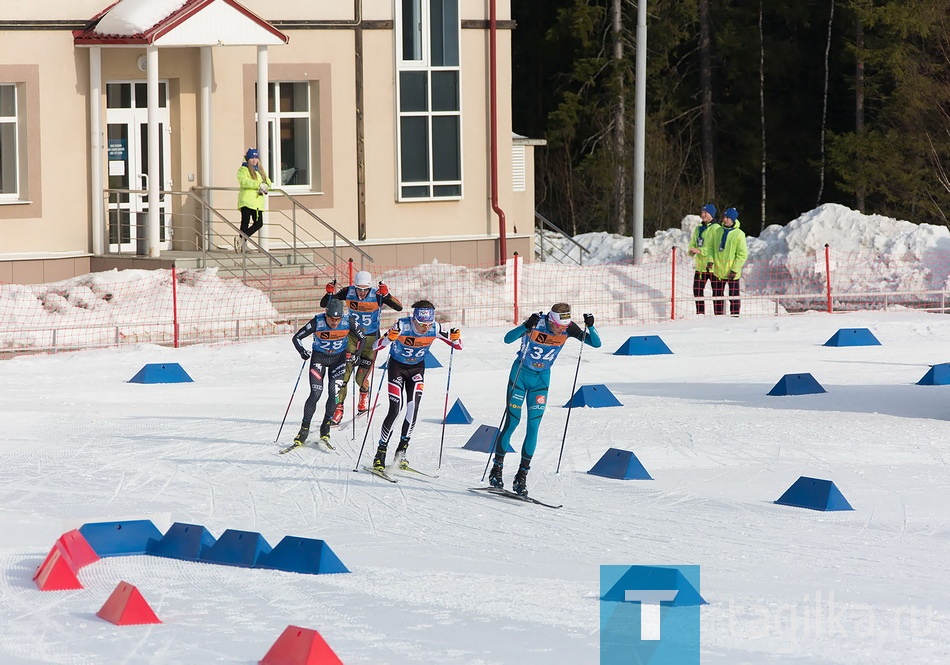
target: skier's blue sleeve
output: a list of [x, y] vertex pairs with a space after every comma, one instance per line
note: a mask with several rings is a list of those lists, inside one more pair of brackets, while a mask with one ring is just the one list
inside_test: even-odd
[[600, 348], [602, 343], [598, 333], [592, 325], [586, 329], [586, 334], [576, 323], [571, 322], [567, 330], [568, 335], [594, 348]]
[[504, 337], [504, 341], [507, 345], [519, 339], [529, 331], [524, 327], [524, 326], [520, 324], [514, 328], [507, 333]]
[[583, 342], [588, 345], [594, 348], [601, 348], [602, 342], [596, 329], [592, 326], [587, 328], [587, 335]]

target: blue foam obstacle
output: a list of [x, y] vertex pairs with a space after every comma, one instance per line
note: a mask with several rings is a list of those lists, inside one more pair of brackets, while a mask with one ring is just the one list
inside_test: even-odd
[[618, 406], [623, 406], [605, 385], [600, 384], [598, 385], [582, 385], [575, 393], [564, 407], [580, 407], [585, 406], [594, 408]]
[[198, 560], [202, 562], [243, 567], [255, 567], [263, 556], [271, 552], [272, 548], [260, 533], [228, 529], [222, 535], [213, 546], [203, 553]]
[[92, 548], [100, 557], [120, 556], [142, 554], [146, 553], [150, 540], [158, 540], [162, 538], [162, 534], [150, 520], [133, 520], [129, 521], [115, 521], [83, 524], [79, 530]]
[[802, 374], [787, 374], [769, 391], [768, 395], [773, 396], [781, 396], [825, 393], [827, 392], [814, 378], [810, 373], [804, 373]]
[[193, 382], [193, 380], [178, 363], [164, 363], [160, 364], [145, 364], [133, 378], [128, 381], [131, 383], [153, 384], [158, 383], [174, 383]]
[[474, 420], [458, 397], [451, 409], [447, 413], [444, 423], [447, 424], [471, 424]]
[[616, 448], [610, 448], [587, 473], [603, 477], [627, 480], [653, 480], [633, 452]]
[[917, 385], [945, 385], [950, 384], [950, 363], [944, 363], [931, 366], [927, 373], [917, 382]]
[[160, 557], [192, 561], [197, 561], [215, 544], [216, 540], [204, 526], [175, 522], [160, 540], [150, 540], [146, 550], [146, 554]]
[[263, 556], [255, 567], [307, 574], [346, 573], [350, 572], [326, 543], [322, 540], [311, 539], [293, 536], [285, 536], [274, 548], [271, 552]]
[[[499, 432], [497, 427], [486, 425], [481, 425], [472, 435], [463, 446], [464, 449], [487, 453], [494, 451], [495, 439]], [[505, 452], [515, 452], [510, 443], [505, 445]]]
[[832, 481], [801, 476], [775, 503], [777, 504], [823, 511], [844, 511], [853, 510], [851, 505], [838, 489]]
[[867, 346], [880, 345], [880, 343], [870, 330], [865, 328], [860, 328], [848, 329], [844, 328], [839, 330], [823, 345], [836, 347], [849, 346]]
[[639, 356], [646, 355], [672, 354], [672, 352], [659, 336], [652, 335], [650, 336], [633, 336], [628, 338], [614, 353], [614, 355], [635, 355]]
[[[601, 597], [603, 601], [625, 602], [627, 590], [678, 590], [676, 596], [668, 605], [675, 607], [695, 606], [707, 604], [697, 588], [699, 584], [699, 567], [653, 566], [632, 565], [634, 566], [601, 566], [602, 588], [608, 587]], [[623, 572], [615, 581], [604, 577], [612, 573], [609, 569]], [[681, 568], [686, 568], [692, 575], [688, 577]]]

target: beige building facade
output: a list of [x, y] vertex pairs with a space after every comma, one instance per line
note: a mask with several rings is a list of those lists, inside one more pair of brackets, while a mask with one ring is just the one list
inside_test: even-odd
[[275, 256], [320, 247], [334, 247], [333, 259], [353, 259], [363, 265], [408, 266], [435, 261], [464, 265], [485, 265], [532, 253], [534, 219], [533, 150], [540, 142], [513, 134], [511, 112], [511, 22], [509, 0], [280, 0], [121, 0], [112, 6], [91, 0], [55, 3], [8, 0], [0, 10], [0, 282], [44, 283], [111, 267], [159, 267], [187, 253], [230, 250], [238, 222], [236, 174], [247, 148], [256, 147], [277, 191], [269, 195], [265, 226], [256, 241]]

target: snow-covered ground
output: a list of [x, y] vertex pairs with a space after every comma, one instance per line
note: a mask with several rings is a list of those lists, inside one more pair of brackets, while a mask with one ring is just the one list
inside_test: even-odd
[[[702, 567], [702, 663], [728, 665], [774, 663], [842, 664], [950, 663], [950, 584], [946, 577], [950, 539], [950, 386], [915, 386], [932, 364], [950, 362], [950, 318], [938, 314], [893, 312], [838, 315], [812, 314], [768, 320], [708, 318], [633, 327], [603, 327], [603, 349], [584, 348], [577, 385], [605, 384], [624, 406], [573, 409], [560, 474], [555, 472], [580, 345], [570, 341], [554, 368], [549, 404], [529, 482], [531, 495], [565, 505], [557, 511], [466, 491], [479, 484], [487, 456], [461, 448], [479, 424], [498, 425], [513, 347], [502, 344], [503, 328], [464, 328], [465, 351], [454, 353], [449, 404], [460, 398], [476, 422], [445, 427], [442, 467], [438, 470], [447, 369], [431, 369], [409, 458], [414, 465], [440, 474], [436, 480], [403, 478], [393, 485], [355, 468], [364, 430], [334, 432], [337, 454], [306, 448], [280, 457], [275, 451], [297, 431], [305, 390], [298, 390], [279, 444], [273, 443], [301, 364], [288, 338], [176, 349], [147, 345], [0, 361], [0, 663], [257, 663], [288, 624], [317, 629], [346, 665], [407, 663], [556, 665], [598, 663], [599, 566], [606, 564], [693, 564]], [[30, 578], [58, 536], [85, 522], [148, 516], [163, 530], [173, 521], [203, 524], [217, 537], [228, 528], [260, 532], [273, 546], [286, 534], [326, 540], [351, 574], [311, 575], [193, 563], [146, 556], [108, 558], [81, 569], [82, 591], [39, 592]], [[775, 505], [774, 501], [801, 475], [833, 480], [854, 507], [854, 512], [820, 512]], [[162, 621], [162, 625], [117, 627], [94, 616], [121, 579], [137, 586]], [[635, 452], [654, 481], [615, 481], [586, 473], [610, 446]], [[126, 383], [146, 363], [179, 362], [195, 383], [142, 385]], [[785, 374], [810, 372], [828, 393], [774, 398], [766, 394]], [[660, 334], [673, 355], [613, 356], [629, 336]], [[824, 347], [837, 329], [867, 327], [882, 346]], [[381, 418], [376, 417], [361, 459], [369, 460]], [[435, 351], [447, 367], [447, 347]]]

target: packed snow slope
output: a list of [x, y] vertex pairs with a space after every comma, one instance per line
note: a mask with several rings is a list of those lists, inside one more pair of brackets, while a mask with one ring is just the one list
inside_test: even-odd
[[[440, 475], [432, 480], [403, 477], [394, 485], [356, 468], [371, 458], [382, 416], [377, 413], [363, 449], [364, 426], [333, 431], [337, 454], [309, 448], [277, 456], [296, 431], [306, 390], [298, 389], [278, 443], [274, 441], [301, 365], [288, 338], [175, 349], [146, 345], [48, 356], [26, 356], [0, 362], [0, 663], [256, 664], [288, 624], [317, 629], [345, 664], [503, 665], [597, 664], [600, 564], [692, 564], [701, 566], [703, 664], [778, 663], [839, 664], [950, 663], [950, 585], [945, 574], [950, 546], [950, 385], [916, 385], [932, 364], [950, 362], [950, 318], [937, 314], [894, 312], [742, 319], [709, 317], [647, 326], [602, 328], [603, 349], [595, 350], [571, 342], [558, 358], [528, 488], [533, 496], [565, 505], [557, 510], [476, 494], [488, 457], [461, 448], [480, 424], [498, 425], [515, 347], [502, 344], [503, 328], [465, 328], [463, 351], [453, 354], [449, 405], [459, 398], [476, 422], [441, 426], [450, 358], [446, 348], [435, 349], [444, 368], [430, 370], [409, 458], [414, 466]], [[84, 522], [150, 517], [162, 531], [174, 521], [205, 525], [216, 537], [229, 528], [261, 533], [272, 546], [287, 534], [325, 540], [351, 573], [308, 575], [135, 556], [106, 558], [79, 571], [84, 590], [41, 593], [30, 578], [58, 536]], [[855, 510], [823, 513], [772, 503], [802, 475], [833, 480]], [[113, 626], [94, 615], [122, 579], [137, 587], [164, 623], [150, 626]], [[610, 447], [633, 451], [655, 480], [625, 482], [586, 473]], [[603, 384], [623, 403], [621, 407], [572, 409], [559, 474], [556, 470], [576, 369], [578, 386]], [[145, 363], [178, 362], [194, 379], [193, 383], [141, 385], [127, 382]], [[810, 372], [827, 393], [781, 397], [766, 395], [785, 374]], [[630, 336], [658, 334], [674, 353], [654, 356], [612, 355]], [[840, 328], [869, 328], [881, 346], [827, 348], [823, 344]], [[511, 455], [505, 478], [510, 483], [517, 457]]]

